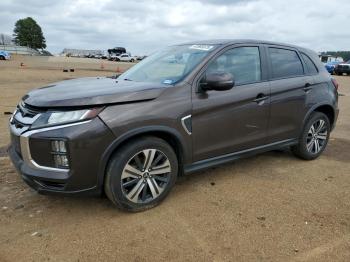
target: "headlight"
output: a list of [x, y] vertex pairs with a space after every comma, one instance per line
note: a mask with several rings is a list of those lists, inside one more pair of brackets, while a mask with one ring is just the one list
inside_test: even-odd
[[33, 123], [31, 127], [34, 128], [44, 127], [49, 126], [65, 124], [75, 122], [82, 121], [94, 118], [95, 117], [104, 109], [102, 108], [95, 108], [91, 109], [87, 109], [71, 111], [48, 111], [40, 115], [40, 117]]

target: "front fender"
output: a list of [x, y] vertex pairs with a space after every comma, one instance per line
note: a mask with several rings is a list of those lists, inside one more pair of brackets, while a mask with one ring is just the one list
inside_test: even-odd
[[132, 138], [143, 135], [150, 135], [153, 133], [165, 133], [171, 136], [176, 139], [179, 144], [181, 148], [181, 153], [183, 157], [183, 161], [186, 162], [190, 161], [191, 153], [190, 155], [191, 149], [188, 145], [183, 137], [176, 129], [165, 126], [146, 126], [131, 130], [115, 139], [108, 147], [103, 154], [100, 162], [98, 176], [98, 185], [99, 189], [103, 184], [106, 170], [109, 160], [113, 154], [118, 148], [121, 144]]

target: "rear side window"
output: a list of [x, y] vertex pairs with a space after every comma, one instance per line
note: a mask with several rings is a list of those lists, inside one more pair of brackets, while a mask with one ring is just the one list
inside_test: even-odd
[[318, 72], [318, 71], [314, 63], [306, 54], [302, 53], [301, 54], [303, 59], [305, 63], [309, 73], [312, 74], [317, 74]]
[[283, 78], [297, 76], [302, 75], [304, 74], [303, 67], [298, 55], [295, 51], [277, 48], [269, 48], [269, 55], [271, 60], [272, 68], [272, 77], [275, 78]]
[[238, 48], [231, 49], [227, 51], [211, 62], [207, 68], [207, 72], [224, 72], [231, 73], [234, 77], [236, 85], [239, 85], [257, 82], [261, 80], [261, 74], [260, 55], [258, 47], [236, 47]]

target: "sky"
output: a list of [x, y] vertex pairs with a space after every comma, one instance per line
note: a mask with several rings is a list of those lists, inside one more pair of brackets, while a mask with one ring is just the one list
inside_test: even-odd
[[110, 0], [0, 0], [0, 33], [12, 35], [15, 22], [19, 19], [31, 16], [41, 26], [47, 43], [47, 50], [53, 53], [59, 53], [65, 48], [90, 49], [106, 50], [118, 46], [124, 47], [134, 55], [147, 55], [158, 49], [170, 45], [184, 42], [208, 39], [256, 39], [276, 41], [299, 45], [317, 51], [350, 50], [350, 39], [349, 20], [350, 0], [316, 0], [312, 1], [300, 0], [192, 0], [188, 1], [162, 0], [128, 0], [122, 1]]

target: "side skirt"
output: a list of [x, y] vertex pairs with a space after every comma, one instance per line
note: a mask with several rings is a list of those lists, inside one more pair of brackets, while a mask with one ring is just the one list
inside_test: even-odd
[[290, 146], [294, 145], [298, 143], [297, 139], [289, 139], [253, 148], [220, 156], [208, 159], [198, 161], [184, 167], [184, 173], [187, 174], [199, 171], [207, 168], [216, 166], [233, 161], [243, 158], [249, 157], [258, 154]]

